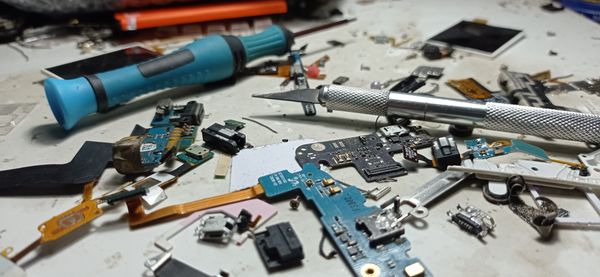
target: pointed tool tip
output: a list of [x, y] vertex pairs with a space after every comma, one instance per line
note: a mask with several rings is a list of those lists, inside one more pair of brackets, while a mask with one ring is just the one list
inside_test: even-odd
[[295, 90], [283, 92], [270, 93], [262, 94], [253, 94], [252, 97], [258, 98], [278, 100], [286, 101], [299, 102], [319, 104], [320, 103], [318, 99], [319, 94], [319, 90], [311, 89], [301, 89], [299, 90]]

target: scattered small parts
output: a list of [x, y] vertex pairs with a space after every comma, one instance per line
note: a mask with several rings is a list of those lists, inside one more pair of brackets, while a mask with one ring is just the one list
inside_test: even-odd
[[452, 54], [454, 50], [452, 48], [446, 47], [441, 47], [429, 44], [426, 44], [422, 49], [423, 57], [424, 57], [429, 60], [437, 60], [448, 57]]
[[493, 97], [493, 93], [488, 89], [473, 78], [466, 78], [468, 79], [452, 80], [448, 80], [447, 84], [454, 89], [466, 97], [470, 99], [484, 100], [489, 99]]
[[392, 47], [397, 48], [399, 48], [404, 44], [411, 40], [411, 38], [406, 34], [402, 34], [401, 38], [398, 40], [394, 37], [383, 35], [379, 35], [371, 36], [368, 38], [377, 44], [388, 44]]
[[472, 206], [467, 206], [464, 208], [459, 204], [456, 208], [456, 212], [448, 211], [446, 215], [450, 216], [452, 222], [456, 224], [463, 230], [480, 238], [485, 237], [488, 233], [492, 232], [496, 225], [494, 220], [491, 216], [479, 209]]
[[525, 180], [522, 176], [515, 175], [507, 178], [506, 184], [508, 185], [509, 195], [509, 206], [512, 211], [536, 230], [540, 235], [542, 239], [547, 239], [551, 237], [553, 228], [556, 222], [560, 210], [556, 204], [547, 197], [539, 196], [533, 199], [536, 205], [536, 208], [527, 204], [520, 198], [519, 194], [523, 192], [527, 187]]
[[532, 76], [528, 74], [508, 70], [505, 66], [501, 68], [498, 78], [498, 84], [502, 91], [502, 95], [506, 97], [511, 103], [518, 103], [521, 105], [558, 110], [568, 110], [567, 108], [555, 105], [546, 95], [549, 90], [545, 82], [543, 82], [534, 78], [535, 77], [541, 79], [551, 74], [549, 73], [541, 72]]
[[[302, 62], [301, 57], [303, 51], [292, 50], [288, 58], [291, 63], [290, 70], [289, 80], [293, 81], [294, 85], [294, 89], [309, 89], [308, 78], [308, 73], [305, 69]], [[316, 109], [314, 103], [303, 102], [301, 105], [306, 116], [312, 116], [316, 115]], [[326, 56], [314, 62], [316, 63], [311, 64], [312, 68], [311, 73], [314, 77], [315, 73], [318, 77], [320, 71], [318, 67], [322, 62], [324, 64], [330, 57]], [[323, 75], [323, 80], [325, 77]]]
[[342, 47], [346, 45], [347, 44], [336, 40], [328, 40], [327, 43], [328, 44], [334, 47]]
[[157, 277], [177, 277], [184, 276], [207, 277], [228, 277], [230, 274], [225, 271], [221, 270], [218, 274], [210, 275], [195, 268], [187, 264], [172, 257], [172, 252], [165, 252], [151, 258], [144, 263], [145, 267], [151, 271]]
[[210, 151], [209, 149], [202, 146], [197, 145], [193, 145], [188, 148], [183, 152], [176, 155], [177, 159], [181, 161], [195, 166], [203, 163], [209, 160], [214, 156], [214, 152]]
[[412, 53], [408, 55], [403, 59], [407, 60], [411, 60], [414, 59], [418, 57], [418, 54], [416, 53]]
[[297, 196], [297, 197], [291, 200], [290, 200], [289, 204], [291, 209], [293, 210], [297, 210], [299, 207], [301, 202], [300, 201], [300, 196]]
[[[389, 89], [391, 91], [405, 93], [413, 93], [424, 86], [425, 86], [427, 79], [439, 79], [443, 74], [443, 67], [419, 66], [407, 77], [402, 79], [389, 80], [382, 84], [382, 88], [385, 88], [394, 83], [398, 81], [400, 82]], [[435, 87], [431, 90], [434, 91]]]
[[293, 228], [289, 222], [285, 222], [266, 227], [266, 231], [255, 234], [255, 244], [264, 263], [268, 270], [273, 270], [292, 267], [300, 264], [302, 259], [304, 259], [303, 247]]
[[373, 89], [379, 90], [383, 89], [383, 84], [381, 82], [377, 81], [374, 81], [370, 84], [370, 88]]
[[223, 243], [228, 243], [237, 229], [236, 219], [232, 216], [224, 212], [212, 212], [204, 215], [200, 220], [199, 225], [195, 231], [196, 236], [201, 240], [218, 242]]
[[226, 127], [227, 127], [236, 131], [238, 131], [244, 128], [246, 123], [231, 119], [229, 119], [224, 121]]
[[214, 177], [217, 178], [224, 179], [227, 175], [231, 166], [232, 160], [232, 156], [226, 153], [222, 153], [219, 157], [216, 168], [215, 167]]
[[405, 273], [407, 277], [417, 277], [424, 276], [425, 272], [425, 269], [421, 263], [417, 262], [414, 263], [404, 268], [404, 273]]
[[232, 129], [226, 127], [217, 123], [215, 123], [208, 128], [204, 128], [201, 130], [204, 142], [209, 146], [220, 150], [228, 154], [233, 155], [240, 151], [239, 150], [243, 149], [246, 143], [246, 138], [245, 134], [239, 132]]
[[551, 0], [550, 3], [542, 5], [541, 8], [546, 11], [551, 12], [555, 12], [562, 11], [566, 8], [559, 2], [561, 1], [557, 1]]
[[447, 136], [449, 137], [442, 137], [433, 142], [432, 150], [433, 162], [433, 166], [441, 170], [445, 170], [451, 165], [460, 165], [462, 160], [460, 153], [456, 144], [453, 137]]
[[345, 83], [349, 80], [349, 78], [344, 76], [340, 76], [338, 77], [331, 82], [336, 85], [341, 85]]
[[267, 125], [256, 120], [251, 118], [243, 117], [241, 118], [244, 120], [249, 121], [257, 124], [265, 128], [275, 134], [278, 134], [278, 132], [272, 128]]

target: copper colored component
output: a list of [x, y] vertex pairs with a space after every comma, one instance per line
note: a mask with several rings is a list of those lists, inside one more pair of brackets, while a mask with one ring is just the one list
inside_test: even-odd
[[253, 227], [252, 228], [256, 227], [262, 218], [262, 216], [261, 215], [257, 215], [253, 221], [251, 223], [250, 221], [249, 227]]
[[41, 239], [41, 238], [36, 240], [30, 244], [25, 248], [10, 258], [11, 261], [15, 263], [19, 261], [20, 259], [33, 250], [42, 244]]
[[329, 190], [329, 191], [331, 195], [336, 194], [340, 192], [341, 192], [341, 188], [339, 187], [332, 186], [334, 187], [330, 187]]
[[87, 201], [92, 199], [93, 193], [93, 189], [95, 185], [95, 182], [90, 182], [85, 185], [83, 189], [83, 201]]
[[246, 189], [221, 195], [193, 201], [185, 203], [170, 206], [162, 208], [147, 214], [145, 212], [140, 198], [131, 199], [127, 201], [127, 206], [129, 214], [129, 222], [132, 227], [143, 225], [159, 220], [164, 220], [179, 217], [194, 212], [223, 205], [237, 202], [258, 197], [264, 194], [264, 190], [260, 183]]
[[466, 97], [472, 99], [487, 99], [493, 96], [491, 92], [477, 81], [471, 78], [466, 79], [456, 80], [448, 80], [447, 84], [462, 94]]
[[330, 186], [335, 184], [335, 180], [332, 178], [326, 178], [328, 179], [323, 179], [322, 182], [323, 186]]
[[531, 78], [538, 81], [544, 81], [549, 80], [552, 78], [551, 73], [549, 70], [544, 70], [546, 71], [539, 72], [531, 75]]
[[322, 66], [331, 59], [330, 58], [328, 55], [324, 55], [324, 56], [320, 58], [314, 62], [309, 65], [310, 66], [324, 67]]
[[93, 200], [86, 200], [80, 204], [60, 214], [41, 224], [38, 229], [41, 233], [41, 243], [56, 240], [87, 223], [100, 216], [104, 212], [98, 206], [97, 202]]

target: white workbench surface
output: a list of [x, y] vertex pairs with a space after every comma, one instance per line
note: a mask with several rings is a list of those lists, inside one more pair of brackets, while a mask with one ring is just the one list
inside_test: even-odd
[[[445, 85], [444, 80], [473, 77], [492, 89], [497, 89], [496, 80], [501, 64], [509, 65], [515, 71], [532, 73], [548, 69], [556, 76], [574, 74], [573, 80], [597, 76], [600, 62], [600, 26], [570, 11], [551, 13], [542, 11], [539, 6], [543, 1], [443, 1], [378, 1], [368, 5], [344, 4], [342, 9], [348, 17], [358, 17], [358, 22], [298, 39], [297, 46], [309, 43], [309, 51], [325, 47], [328, 39], [350, 42], [347, 46], [324, 52], [332, 58], [324, 68], [327, 78], [323, 81], [308, 80], [311, 86], [329, 83], [339, 75], [349, 76], [349, 86], [366, 87], [374, 80], [383, 81], [404, 76], [420, 65], [443, 66], [445, 70], [437, 96], [462, 97]], [[154, 105], [159, 99], [169, 97], [180, 103], [193, 99], [204, 103], [207, 115], [202, 126], [229, 119], [252, 117], [279, 131], [276, 135], [250, 122], [244, 130], [250, 143], [257, 146], [279, 142], [283, 139], [312, 138], [320, 141], [373, 133], [375, 117], [341, 112], [327, 113], [320, 108], [316, 117], [304, 117], [299, 104], [251, 99], [250, 94], [278, 91], [282, 79], [269, 77], [252, 77], [239, 80], [236, 85], [212, 90], [194, 87], [173, 90], [141, 99], [102, 116], [93, 116], [82, 121], [73, 132], [65, 133], [57, 125], [47, 104], [42, 86], [32, 83], [45, 78], [38, 69], [83, 58], [72, 43], [45, 50], [22, 49], [30, 57], [27, 63], [18, 52], [0, 45], [0, 103], [37, 103], [34, 109], [9, 135], [0, 137], [0, 170], [37, 164], [68, 162], [85, 140], [113, 142], [128, 134], [135, 124], [148, 125], [154, 111]], [[504, 206], [492, 205], [484, 200], [480, 186], [467, 184], [434, 204], [424, 226], [406, 226], [406, 237], [412, 244], [411, 256], [418, 257], [436, 276], [596, 276], [600, 266], [600, 231], [556, 229], [551, 241], [540, 241], [536, 232]], [[128, 228], [125, 206], [111, 210], [88, 226], [25, 257], [21, 263], [30, 276], [140, 276], [145, 274], [144, 260], [161, 252], [152, 245], [153, 239], [175, 225], [175, 221], [134, 230]], [[488, 19], [490, 24], [524, 29], [527, 37], [493, 60], [456, 53], [453, 59], [429, 62], [421, 58], [404, 60], [411, 51], [392, 49], [387, 45], [374, 44], [365, 34], [399, 36], [405, 32], [416, 40], [426, 38], [462, 19], [472, 19], [476, 17]], [[37, 227], [40, 223], [73, 206], [80, 200], [80, 196], [50, 196], [46, 197], [0, 197], [0, 249], [11, 246], [19, 250], [38, 237]], [[218, 246], [196, 242], [192, 227], [174, 239], [174, 256], [208, 273], [226, 270], [233, 276], [262, 276], [267, 274], [253, 244]], [[299, 211], [291, 211], [287, 200], [274, 203], [279, 208], [278, 215], [267, 224], [290, 221], [303, 243], [305, 256], [302, 266], [273, 274], [277, 276], [340, 276], [351, 274], [341, 258], [325, 260], [318, 255], [318, 242], [321, 236], [321, 226], [315, 214], [302, 205]], [[169, 198], [164, 205], [188, 201], [227, 192], [230, 180], [212, 178], [218, 159], [214, 159], [181, 178], [177, 184], [167, 190]], [[447, 221], [446, 211], [458, 204], [470, 203], [491, 213], [498, 225], [494, 237], [486, 237], [484, 244]], [[535, 143], [560, 157], [574, 158], [576, 154], [590, 151], [584, 144], [525, 137], [527, 141]], [[433, 169], [418, 169], [392, 183], [393, 191], [388, 197], [396, 194], [405, 195], [438, 173]], [[578, 215], [595, 216], [594, 212], [581, 195], [553, 196], [559, 205]], [[586, 110], [582, 98], [600, 104], [600, 98], [582, 93], [552, 96], [557, 103]], [[377, 184], [367, 184], [352, 168], [332, 171], [333, 176], [364, 188], [371, 188]], [[122, 179], [112, 168], [105, 172], [95, 191], [96, 195], [120, 184]], [[446, 125], [423, 123], [435, 135], [445, 135]], [[476, 135], [488, 134], [493, 138], [516, 138], [516, 135], [476, 130]], [[314, 23], [290, 25], [296, 30]], [[306, 64], [323, 54], [303, 58]], [[371, 71], [360, 71], [361, 64], [370, 66]], [[558, 55], [549, 57], [548, 50], [556, 51]], [[555, 32], [557, 36], [548, 36], [547, 31]]]

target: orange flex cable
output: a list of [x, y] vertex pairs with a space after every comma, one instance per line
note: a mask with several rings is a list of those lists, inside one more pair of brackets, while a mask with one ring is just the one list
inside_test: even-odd
[[57, 240], [95, 219], [103, 214], [103, 210], [98, 207], [98, 202], [92, 199], [93, 188], [98, 180], [94, 180], [85, 185], [83, 191], [83, 201], [78, 205], [60, 214], [55, 216], [39, 225], [38, 229], [41, 234], [40, 238], [30, 244], [25, 248], [9, 259], [15, 263], [30, 252], [35, 249], [40, 245], [47, 242]]
[[251, 187], [238, 191], [189, 202], [170, 206], [162, 208], [147, 214], [145, 212], [140, 198], [138, 197], [126, 201], [128, 210], [130, 226], [134, 227], [150, 223], [158, 220], [177, 217], [198, 211], [254, 198], [264, 195], [264, 190], [260, 183]]

